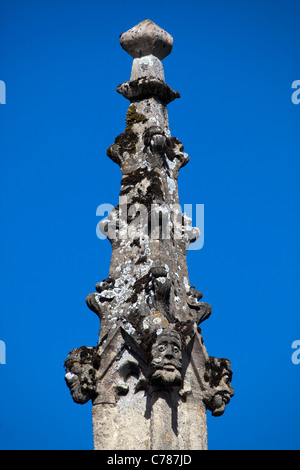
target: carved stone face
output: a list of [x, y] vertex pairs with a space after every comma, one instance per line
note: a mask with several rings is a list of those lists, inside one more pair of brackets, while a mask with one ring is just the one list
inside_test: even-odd
[[204, 393], [204, 402], [209, 410], [211, 411], [213, 416], [219, 416], [223, 414], [226, 406], [234, 395], [234, 391], [232, 385], [231, 386], [232, 374], [231, 365], [229, 360], [222, 358], [218, 359], [210, 356], [210, 362], [207, 367], [207, 371], [205, 375], [205, 378], [208, 383], [208, 387]]
[[153, 345], [151, 351], [150, 378], [151, 384], [155, 385], [170, 386], [181, 385], [182, 381], [181, 373], [182, 361], [182, 348], [181, 339], [178, 333], [173, 331], [170, 333], [164, 332], [157, 336], [156, 342]]
[[226, 405], [230, 402], [230, 400], [234, 394], [232, 385], [231, 384], [231, 380], [230, 375], [228, 371], [224, 371], [221, 379], [219, 385], [215, 389], [215, 393], [212, 400], [212, 404], [213, 408], [212, 415], [215, 416], [219, 416], [223, 414], [225, 410]]
[[65, 380], [75, 403], [84, 404], [88, 402], [88, 400], [92, 398], [95, 390], [95, 369], [92, 363], [92, 353], [94, 348], [81, 347], [75, 349], [70, 352], [64, 364], [66, 369]]

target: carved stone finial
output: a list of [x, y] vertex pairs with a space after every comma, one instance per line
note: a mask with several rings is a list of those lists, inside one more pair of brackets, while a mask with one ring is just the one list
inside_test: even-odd
[[[149, 94], [157, 95], [161, 100], [167, 102], [180, 96], [165, 84], [165, 80], [163, 66], [161, 60], [165, 58], [172, 51], [173, 40], [172, 36], [150, 20], [145, 20], [120, 36], [120, 43], [124, 50], [134, 58], [132, 66], [131, 78], [129, 84], [124, 84], [117, 89], [124, 96], [130, 100]], [[171, 95], [165, 98], [164, 95]]]
[[145, 56], [152, 55], [161, 60], [171, 53], [173, 43], [173, 39], [171, 35], [150, 20], [146, 19], [120, 36], [120, 43], [123, 49], [127, 52], [134, 58], [140, 58]]

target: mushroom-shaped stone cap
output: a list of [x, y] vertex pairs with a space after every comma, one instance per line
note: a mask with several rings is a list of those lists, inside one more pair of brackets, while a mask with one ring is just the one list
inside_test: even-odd
[[120, 35], [120, 43], [123, 49], [127, 52], [134, 58], [140, 58], [149, 55], [153, 55], [161, 60], [171, 53], [173, 43], [173, 39], [171, 35], [154, 23], [148, 19], [143, 21], [126, 32]]

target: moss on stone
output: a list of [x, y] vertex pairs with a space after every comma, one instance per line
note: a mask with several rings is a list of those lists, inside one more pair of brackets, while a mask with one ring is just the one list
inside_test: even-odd
[[125, 151], [132, 155], [135, 153], [138, 140], [138, 135], [131, 129], [135, 123], [143, 123], [148, 119], [142, 113], [138, 113], [135, 105], [131, 104], [128, 109], [127, 114], [125, 121], [127, 125], [124, 132], [119, 135], [115, 138], [114, 144], [107, 149], [107, 155], [114, 161], [119, 164], [121, 164], [121, 157]]
[[146, 121], [147, 119], [144, 114], [137, 112], [136, 106], [133, 104], [131, 104], [128, 109], [127, 114], [125, 121], [127, 125], [125, 132], [127, 132], [131, 130], [132, 126], [136, 123], [142, 123]]

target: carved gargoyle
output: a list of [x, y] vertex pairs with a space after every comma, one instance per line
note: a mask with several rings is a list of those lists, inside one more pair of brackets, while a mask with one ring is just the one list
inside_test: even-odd
[[207, 408], [211, 411], [213, 416], [221, 416], [224, 412], [226, 406], [234, 395], [234, 391], [231, 384], [232, 376], [231, 363], [228, 359], [222, 358], [216, 358], [209, 355], [209, 359], [205, 366], [204, 383], [205, 389], [203, 395], [203, 401]]
[[100, 366], [100, 358], [98, 354], [98, 347], [91, 347], [81, 346], [83, 347], [73, 349], [69, 354], [64, 364], [66, 370], [65, 379], [67, 385], [71, 393], [74, 402], [80, 404], [84, 404], [95, 397], [96, 390], [97, 372]]

